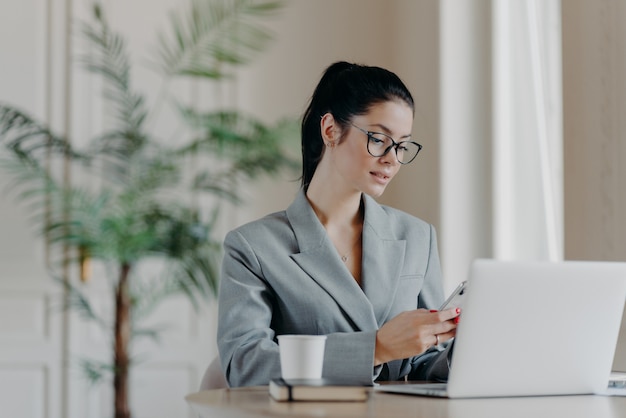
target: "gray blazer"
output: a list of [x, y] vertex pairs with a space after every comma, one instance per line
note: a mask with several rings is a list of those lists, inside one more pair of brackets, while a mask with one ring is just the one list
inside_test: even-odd
[[376, 332], [382, 324], [404, 311], [419, 308], [436, 309], [443, 301], [440, 266], [434, 228], [421, 220], [398, 210], [380, 205], [371, 197], [364, 195], [364, 223], [362, 237], [362, 288], [358, 285], [340, 258], [304, 194], [301, 190], [293, 203], [284, 211], [275, 213], [228, 232], [224, 244], [225, 249], [219, 293], [218, 346], [222, 367], [230, 386], [266, 385], [271, 378], [280, 377], [279, 353], [276, 336], [283, 334], [314, 334], [327, 335], [323, 372], [323, 377], [348, 379], [357, 384], [372, 384], [373, 380], [397, 380], [408, 375], [409, 379], [446, 380], [448, 370], [448, 349], [441, 352], [434, 348], [417, 357], [394, 361], [378, 367], [373, 366]]

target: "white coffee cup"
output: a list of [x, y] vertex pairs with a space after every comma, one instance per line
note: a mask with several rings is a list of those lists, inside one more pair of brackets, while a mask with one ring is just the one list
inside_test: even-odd
[[322, 335], [278, 335], [281, 369], [283, 379], [321, 379], [322, 373], [326, 336]]

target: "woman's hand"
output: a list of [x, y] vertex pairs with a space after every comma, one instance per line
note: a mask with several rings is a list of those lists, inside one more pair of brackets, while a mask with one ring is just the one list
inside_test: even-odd
[[403, 312], [382, 326], [377, 332], [374, 364], [379, 365], [392, 360], [408, 358], [423, 353], [429, 348], [455, 337], [459, 314], [461, 310], [456, 308], [440, 311], [429, 311], [422, 309]]

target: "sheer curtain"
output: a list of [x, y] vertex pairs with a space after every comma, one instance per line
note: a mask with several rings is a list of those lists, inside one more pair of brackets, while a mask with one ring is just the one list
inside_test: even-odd
[[560, 6], [559, 0], [472, 0], [465, 2], [445, 0], [441, 3], [441, 142], [442, 213], [440, 230], [442, 262], [448, 289], [465, 278], [469, 264], [475, 258], [559, 260], [563, 258], [563, 193]]

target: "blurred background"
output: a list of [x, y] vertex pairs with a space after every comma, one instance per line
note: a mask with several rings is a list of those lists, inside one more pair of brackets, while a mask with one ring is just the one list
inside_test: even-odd
[[[219, 107], [235, 107], [270, 123], [286, 116], [299, 117], [324, 69], [334, 61], [343, 60], [384, 67], [396, 72], [408, 85], [416, 101], [414, 137], [425, 147], [415, 162], [403, 169], [380, 200], [428, 221], [436, 226], [447, 293], [465, 277], [470, 261], [477, 257], [550, 260], [575, 259], [626, 261], [626, 170], [622, 163], [626, 155], [626, 4], [620, 0], [516, 0], [287, 0], [281, 11], [265, 23], [275, 36], [267, 49], [248, 65], [237, 70], [235, 77], [209, 89], [185, 82], [175, 86], [177, 96]], [[111, 417], [111, 385], [90, 386], [82, 376], [76, 360], [87, 356], [106, 359], [111, 348], [107, 338], [77, 316], [52, 309], [62, 289], [50, 280], [44, 268], [45, 250], [42, 241], [34, 234], [25, 211], [2, 191], [0, 199], [0, 410], [3, 416], [43, 418]], [[105, 122], [96, 80], [73, 65], [78, 51], [85, 47], [75, 33], [76, 21], [89, 19], [90, 2], [79, 0], [23, 0], [0, 3], [0, 100], [23, 108], [76, 142], [101, 128]], [[195, 313], [186, 301], [174, 299], [158, 307], [149, 321], [168, 326], [160, 342], [134, 346], [139, 363], [131, 377], [131, 403], [135, 417], [192, 417], [182, 397], [196, 390], [206, 366], [216, 356], [214, 300]], [[152, 101], [157, 79], [146, 61], [157, 31], [166, 24], [169, 12], [185, 7], [185, 2], [170, 0], [108, 0], [103, 3], [112, 28], [127, 36], [133, 64], [132, 82]], [[218, 239], [235, 226], [288, 206], [299, 187], [299, 172], [283, 172], [278, 176], [240, 185], [246, 204], [228, 208], [220, 219]], [[102, 311], [112, 309], [100, 295], [103, 287], [94, 280], [82, 286]], [[174, 122], [163, 116], [155, 129], [174, 133]], [[291, 145], [297, 154], [299, 145], [297, 136]]]

